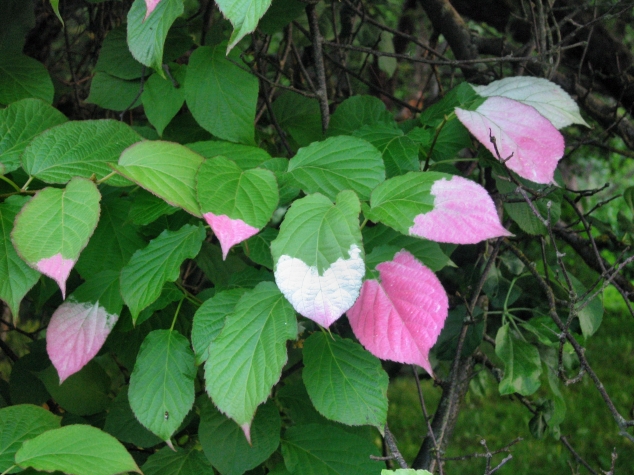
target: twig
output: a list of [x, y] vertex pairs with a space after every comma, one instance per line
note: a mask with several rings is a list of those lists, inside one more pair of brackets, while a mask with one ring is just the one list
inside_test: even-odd
[[567, 440], [566, 436], [560, 436], [560, 440], [565, 447], [566, 447], [579, 463], [581, 463], [593, 475], [599, 475], [582, 457], [578, 454]]
[[141, 96], [144, 90], [145, 75], [146, 71], [146, 67], [147, 66], [143, 65], [141, 78], [140, 81], [140, 85], [139, 90], [137, 94], [129, 105], [119, 115], [120, 121], [124, 120], [125, 113], [129, 111], [134, 105], [136, 102]]
[[318, 87], [317, 88], [317, 97], [320, 105], [322, 124], [322, 132], [327, 132], [330, 116], [325, 72], [324, 59], [322, 45], [324, 41], [319, 28], [319, 21], [315, 3], [311, 3], [306, 6], [306, 12], [308, 19], [310, 30]]
[[388, 448], [390, 452], [401, 468], [405, 469], [408, 468], [407, 464], [404, 459], [397, 446], [393, 435], [390, 431], [387, 422], [384, 428], [384, 439]]

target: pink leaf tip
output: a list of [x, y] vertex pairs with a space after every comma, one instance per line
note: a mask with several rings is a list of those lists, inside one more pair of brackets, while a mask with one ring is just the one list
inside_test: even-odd
[[62, 257], [61, 252], [49, 258], [42, 259], [35, 264], [38, 271], [54, 280], [58, 283], [64, 299], [65, 300], [66, 282], [71, 271], [75, 263], [75, 261], [71, 259], [66, 259]]
[[[504, 160], [507, 167], [522, 177], [536, 183], [545, 184], [553, 183], [555, 169], [564, 152], [564, 140], [562, 135], [550, 121], [544, 117], [533, 107], [505, 97], [493, 96], [488, 98], [474, 111], [455, 108], [456, 116], [469, 131], [497, 158]], [[491, 141], [490, 136], [495, 137], [495, 145]]]
[[240, 219], [232, 219], [225, 215], [218, 215], [208, 212], [203, 215], [206, 221], [219, 239], [223, 254], [223, 261], [227, 257], [229, 250], [235, 245], [251, 237], [259, 232], [259, 229], [249, 225]]
[[501, 224], [493, 201], [485, 189], [477, 183], [459, 176], [454, 176], [449, 180], [444, 178], [435, 182], [432, 186], [431, 193], [434, 198], [434, 209], [427, 213], [417, 215], [414, 219], [414, 224], [409, 230], [410, 235], [414, 235], [438, 242], [461, 244], [473, 244], [488, 239], [512, 235]]
[[354, 333], [365, 348], [379, 358], [409, 364], [417, 364], [433, 375], [428, 355], [430, 350], [435, 343], [443, 327], [448, 314], [448, 297], [440, 282], [433, 272], [421, 263], [408, 252], [403, 250], [396, 254], [392, 261], [384, 262], [376, 266], [382, 280], [365, 280], [358, 299], [347, 314]]
[[252, 446], [251, 436], [250, 431], [251, 427], [251, 423], [245, 423], [240, 426], [250, 446]]
[[160, 1], [161, 0], [145, 0], [146, 8], [146, 14], [144, 18], [144, 22], [154, 10]]
[[51, 361], [58, 372], [61, 384], [70, 376], [82, 369], [99, 351], [118, 319], [118, 315], [107, 313], [105, 308], [96, 303], [80, 303], [73, 301], [71, 296], [70, 300], [63, 303], [52, 315], [46, 334], [47, 350]]
[[173, 451], [176, 452], [176, 450], [171, 440], [172, 439], [167, 439], [165, 442], [168, 447]]

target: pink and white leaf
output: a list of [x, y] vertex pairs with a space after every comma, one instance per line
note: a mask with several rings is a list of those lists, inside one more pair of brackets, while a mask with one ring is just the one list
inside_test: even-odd
[[[495, 96], [489, 98], [473, 112], [457, 108], [455, 110], [457, 117], [468, 130], [497, 158], [501, 158], [509, 168], [520, 176], [536, 183], [545, 184], [553, 183], [555, 169], [564, 152], [564, 138], [550, 121], [541, 115], [534, 107], [500, 96]], [[494, 145], [490, 139], [490, 135], [495, 138], [500, 157], [497, 157]]]
[[440, 282], [433, 272], [421, 263], [409, 252], [402, 250], [394, 256], [393, 260], [376, 265], [381, 281], [367, 279], [363, 284], [359, 298], [347, 313], [349, 321], [356, 336], [366, 349], [379, 358], [409, 364], [417, 364], [433, 375], [428, 353], [437, 340], [448, 314], [448, 297]]
[[501, 96], [532, 106], [558, 129], [574, 124], [589, 126], [582, 117], [577, 103], [558, 85], [543, 78], [522, 76], [520, 77], [511, 77], [492, 82], [485, 86], [478, 86], [472, 85], [473, 89], [482, 97]]
[[65, 300], [66, 282], [75, 263], [74, 259], [65, 259], [60, 252], [51, 257], [39, 260], [35, 265], [38, 271], [56, 281], [62, 293]]
[[493, 201], [485, 189], [473, 181], [454, 175], [450, 180], [444, 178], [435, 182], [432, 186], [430, 192], [434, 199], [434, 209], [427, 213], [417, 215], [414, 219], [414, 224], [409, 230], [409, 234], [438, 242], [461, 244], [473, 244], [487, 239], [512, 235], [501, 224]]
[[240, 219], [234, 219], [230, 218], [226, 215], [218, 215], [208, 212], [203, 215], [212, 230], [219, 240], [223, 254], [223, 259], [226, 259], [229, 251], [233, 246], [251, 237], [259, 232], [259, 229], [249, 225]]
[[147, 12], [146, 13], [144, 20], [148, 18], [149, 16], [154, 10], [158, 4], [161, 0], [145, 0]]
[[68, 301], [64, 302], [54, 313], [49, 324], [46, 337], [48, 354], [60, 377], [60, 384], [67, 378], [81, 369], [98, 353], [118, 319], [118, 315], [108, 313], [105, 308], [96, 303], [75, 302], [71, 297]]

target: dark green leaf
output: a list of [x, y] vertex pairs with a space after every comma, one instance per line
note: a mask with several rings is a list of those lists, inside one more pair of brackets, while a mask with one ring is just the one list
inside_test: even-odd
[[518, 393], [525, 396], [535, 393], [540, 386], [540, 377], [542, 369], [539, 353], [536, 347], [514, 336], [508, 324], [504, 324], [498, 331], [496, 338], [496, 354], [504, 362], [504, 376], [499, 385], [500, 394], [503, 395]]
[[52, 81], [46, 68], [39, 62], [32, 58], [22, 54], [4, 51], [0, 53], [0, 104], [7, 105], [25, 98], [35, 98], [40, 99], [49, 104], [53, 102], [54, 89]]

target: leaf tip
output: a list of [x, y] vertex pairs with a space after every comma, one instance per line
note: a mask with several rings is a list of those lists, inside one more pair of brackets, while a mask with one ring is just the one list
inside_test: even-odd
[[222, 250], [223, 256], [223, 260], [226, 260], [229, 250], [234, 246], [258, 233], [259, 229], [249, 225], [240, 219], [233, 219], [225, 215], [217, 215], [209, 212], [204, 214], [203, 217], [219, 240]]
[[71, 270], [76, 262], [72, 259], [65, 259], [60, 252], [51, 257], [42, 259], [36, 263], [36, 269], [40, 272], [56, 281], [62, 293], [63, 299], [65, 299], [66, 283]]
[[252, 447], [251, 434], [250, 432], [251, 428], [251, 423], [250, 422], [243, 424], [240, 426], [250, 446]]

